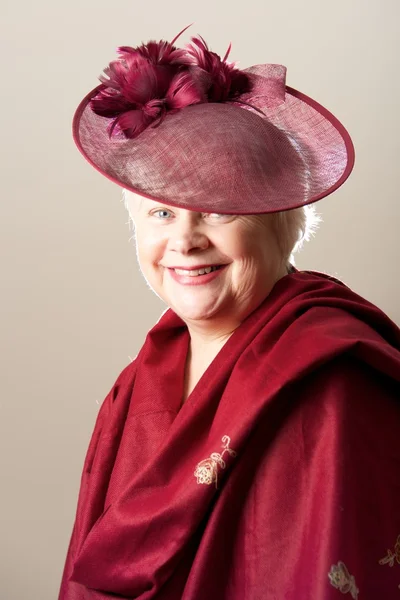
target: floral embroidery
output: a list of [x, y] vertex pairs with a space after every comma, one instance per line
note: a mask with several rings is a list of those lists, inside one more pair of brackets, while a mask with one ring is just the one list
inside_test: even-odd
[[400, 534], [397, 538], [396, 543], [394, 547], [394, 552], [392, 552], [389, 548], [387, 551], [387, 555], [383, 558], [379, 560], [379, 564], [382, 565], [389, 564], [390, 567], [394, 567], [395, 561], [399, 564], [400, 564]]
[[[397, 538], [394, 548], [394, 552], [388, 548], [386, 556], [379, 560], [379, 564], [382, 565], [388, 564], [390, 567], [394, 567], [395, 561], [399, 564], [400, 564], [400, 534]], [[400, 590], [400, 585], [398, 587]]]
[[337, 565], [332, 565], [331, 569], [328, 575], [330, 582], [332, 586], [340, 590], [344, 594], [351, 592], [352, 599], [357, 600], [359, 591], [356, 585], [354, 576], [351, 576], [347, 568], [343, 562], [339, 561]]
[[235, 457], [237, 453], [229, 447], [231, 440], [229, 436], [225, 435], [222, 439], [222, 445], [223, 449], [222, 453], [212, 453], [209, 458], [202, 461], [196, 467], [194, 474], [197, 479], [198, 484], [210, 485], [215, 482], [216, 489], [218, 486], [218, 466], [222, 469], [226, 469], [226, 463], [223, 459], [224, 453], [229, 453], [230, 456]]

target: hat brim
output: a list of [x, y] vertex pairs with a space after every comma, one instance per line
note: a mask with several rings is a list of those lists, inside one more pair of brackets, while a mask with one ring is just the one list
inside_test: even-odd
[[73, 135], [77, 147], [92, 166], [114, 183], [141, 196], [173, 206], [204, 212], [216, 212], [230, 214], [260, 214], [292, 209], [316, 202], [338, 189], [348, 178], [354, 166], [355, 155], [352, 141], [348, 132], [335, 116], [313, 99], [286, 85], [285, 101], [275, 108], [261, 106], [264, 116], [248, 108], [231, 103], [207, 103], [190, 106], [170, 115], [156, 128], [150, 127], [134, 139], [110, 138], [107, 130], [110, 120], [95, 114], [90, 107], [90, 101], [101, 90], [99, 85], [85, 97], [77, 108], [73, 121]]

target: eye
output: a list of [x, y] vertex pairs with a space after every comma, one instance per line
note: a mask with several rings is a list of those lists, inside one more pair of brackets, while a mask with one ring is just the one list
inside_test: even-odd
[[160, 208], [151, 212], [151, 216], [153, 216], [161, 220], [166, 220], [172, 217], [173, 213], [169, 210], [165, 208]]
[[228, 222], [234, 219], [236, 217], [233, 215], [224, 214], [216, 213], [204, 213], [204, 218], [205, 218], [211, 221], [224, 222]]

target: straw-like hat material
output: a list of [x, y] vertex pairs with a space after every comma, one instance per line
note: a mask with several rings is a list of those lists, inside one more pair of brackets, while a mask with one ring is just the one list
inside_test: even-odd
[[[85, 158], [104, 175], [119, 185], [140, 195], [172, 205], [199, 211], [240, 214], [265, 213], [294, 208], [314, 202], [333, 192], [347, 179], [354, 165], [354, 149], [349, 135], [341, 123], [328, 111], [312, 99], [286, 85], [286, 68], [279, 65], [257, 65], [241, 71], [209, 51], [202, 38], [193, 38], [193, 44], [189, 51], [181, 50], [166, 42], [151, 42], [138, 48], [119, 48], [121, 58], [105, 70], [108, 77], [85, 97], [76, 111], [73, 125], [74, 139]], [[178, 57], [168, 63], [174, 52]]]

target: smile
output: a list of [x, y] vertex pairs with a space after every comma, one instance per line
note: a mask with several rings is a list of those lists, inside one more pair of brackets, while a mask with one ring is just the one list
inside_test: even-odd
[[207, 285], [219, 278], [224, 271], [227, 265], [204, 265], [197, 268], [185, 269], [177, 267], [169, 267], [168, 271], [173, 280], [174, 280], [179, 284], [185, 286], [198, 286]]
[[173, 270], [176, 274], [184, 276], [195, 277], [202, 275], [208, 274], [219, 269], [221, 267], [216, 265], [215, 266], [201, 267], [203, 268], [187, 270], [183, 269], [175, 268]]

